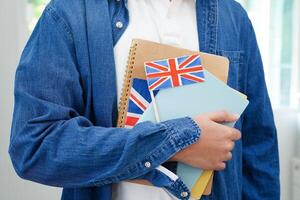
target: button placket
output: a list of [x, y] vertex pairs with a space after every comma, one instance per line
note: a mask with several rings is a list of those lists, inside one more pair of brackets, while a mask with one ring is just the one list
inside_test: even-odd
[[124, 28], [123, 27], [123, 23], [121, 21], [117, 21], [115, 25], [118, 29]]
[[169, 44], [175, 46], [180, 46], [180, 38], [179, 34], [181, 30], [182, 31], [177, 25], [176, 17], [178, 12], [177, 11], [178, 7], [179, 9], [179, 4], [176, 2], [171, 2], [168, 9], [166, 13], [167, 13], [164, 19], [163, 23], [165, 28], [161, 31], [162, 35], [161, 39], [163, 43]]

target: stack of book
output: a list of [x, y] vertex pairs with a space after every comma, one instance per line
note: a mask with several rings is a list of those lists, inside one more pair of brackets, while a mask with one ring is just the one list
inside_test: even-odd
[[[144, 40], [136, 39], [132, 41], [127, 65], [119, 108], [118, 126], [130, 128], [134, 126], [139, 122], [148, 121], [156, 122], [188, 116], [193, 117], [203, 113], [224, 110], [232, 113], [241, 114], [249, 103], [246, 96], [231, 88], [226, 84], [228, 75], [229, 65], [229, 61], [227, 58], [215, 55], [188, 50]], [[202, 195], [206, 195], [210, 194], [212, 185], [213, 172], [191, 167], [182, 163], [177, 163], [176, 173], [188, 187], [191, 191], [191, 197], [195, 199], [200, 199]], [[228, 123], [227, 126], [234, 126], [234, 123]]]

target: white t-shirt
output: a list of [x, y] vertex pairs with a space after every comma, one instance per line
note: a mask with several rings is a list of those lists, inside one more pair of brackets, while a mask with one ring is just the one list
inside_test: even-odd
[[[199, 45], [197, 28], [196, 9], [196, 0], [128, 0], [129, 19], [129, 24], [125, 31], [114, 48], [114, 54], [115, 58], [117, 82], [118, 100], [119, 102], [127, 61], [128, 55], [132, 39], [137, 38], [158, 42], [197, 51], [199, 50]], [[140, 200], [141, 198], [144, 200], [171, 200], [178, 199], [162, 188], [140, 185], [134, 183], [122, 182], [114, 186], [113, 191], [113, 200]], [[122, 28], [122, 22], [118, 22], [116, 25]]]
[[118, 99], [120, 97], [129, 51], [132, 39], [137, 38], [158, 42], [192, 50], [198, 51], [199, 49], [196, 14], [196, 0], [128, 0], [129, 20], [129, 24], [125, 31], [117, 43], [114, 48], [114, 52], [116, 68]]

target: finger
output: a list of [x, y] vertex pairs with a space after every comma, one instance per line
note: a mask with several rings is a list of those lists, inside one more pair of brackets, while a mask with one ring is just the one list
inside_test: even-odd
[[235, 141], [241, 139], [241, 132], [237, 129], [226, 126], [221, 124], [216, 124], [219, 126], [219, 130], [222, 134], [223, 132], [223, 136], [228, 139], [232, 141]]
[[224, 161], [228, 161], [232, 159], [232, 154], [233, 153], [229, 152], [225, 155]]
[[239, 115], [237, 114], [233, 114], [226, 111], [217, 111], [219, 112], [214, 112], [208, 113], [206, 114], [208, 118], [212, 120], [212, 121], [219, 122], [234, 122], [238, 120], [239, 119]]
[[240, 139], [241, 139], [241, 132], [238, 130], [234, 128], [230, 128], [231, 133], [229, 137], [232, 141], [236, 141]]
[[233, 141], [229, 141], [229, 143], [228, 141], [225, 147], [225, 151], [227, 152], [231, 152], [234, 148], [235, 144]]
[[226, 164], [223, 162], [222, 162], [218, 164], [217, 165], [215, 168], [216, 171], [221, 171], [225, 169], [226, 168]]

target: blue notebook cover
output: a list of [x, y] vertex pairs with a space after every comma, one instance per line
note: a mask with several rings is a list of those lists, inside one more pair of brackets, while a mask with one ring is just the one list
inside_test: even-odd
[[[245, 109], [249, 103], [245, 96], [225, 84], [206, 70], [204, 70], [205, 78], [205, 82], [186, 85], [180, 87], [163, 89], [159, 91], [155, 98], [161, 122], [162, 121], [188, 116], [193, 117], [202, 113], [225, 110], [232, 113], [241, 114]], [[180, 163], [178, 163], [177, 170], [177, 175], [182, 178], [185, 184], [191, 189], [203, 171], [203, 170]], [[144, 112], [138, 122], [149, 121], [156, 122], [152, 102]], [[232, 124], [228, 124], [228, 126], [234, 126], [233, 122]]]

